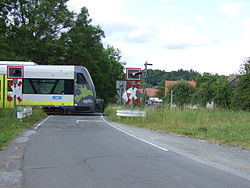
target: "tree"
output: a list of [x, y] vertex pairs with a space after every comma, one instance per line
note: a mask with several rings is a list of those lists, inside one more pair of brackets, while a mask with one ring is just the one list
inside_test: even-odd
[[194, 104], [200, 104], [201, 106], [205, 106], [207, 102], [212, 101], [213, 101], [214, 89], [213, 84], [214, 86], [214, 82], [215, 84], [217, 80], [217, 76], [215, 76], [209, 73], [205, 73], [202, 75], [198, 75], [196, 78], [197, 85], [196, 86], [195, 91], [193, 95], [193, 100], [192, 100]]
[[245, 59], [243, 62], [243, 63], [240, 68], [240, 73], [241, 75], [245, 75], [250, 74], [250, 57], [246, 58]]
[[150, 69], [149, 68], [147, 76], [148, 84], [152, 87], [158, 86], [160, 83], [161, 82], [167, 80], [176, 81], [181, 80], [190, 81], [195, 80], [195, 78], [199, 75], [200, 75], [199, 73], [194, 71], [191, 69], [190, 71], [181, 69], [177, 71], [175, 71], [167, 72], [163, 70], [157, 70], [159, 69], [154, 70]]
[[241, 72], [240, 70], [241, 75], [239, 76], [239, 80], [237, 84], [237, 88], [235, 93], [233, 97], [233, 107], [236, 109], [245, 110], [250, 111], [250, 73], [250, 58], [248, 58], [243, 64], [241, 67]]
[[104, 81], [105, 81], [103, 85], [99, 84], [99, 86], [98, 88], [102, 98], [106, 99], [107, 102], [115, 102], [116, 99], [114, 97], [116, 94], [116, 89], [115, 84], [116, 86], [116, 80], [123, 80], [125, 76], [124, 71], [123, 73], [125, 63], [121, 62], [121, 58], [120, 51], [119, 49], [115, 49], [114, 47], [108, 46], [108, 48], [106, 49], [104, 49], [104, 55], [105, 58], [103, 62], [106, 62], [109, 66], [106, 67], [106, 70], [102, 70], [103, 80]]
[[163, 81], [155, 88], [157, 89], [156, 96], [160, 98], [164, 98], [165, 96], [165, 81]]
[[218, 78], [217, 82], [213, 84], [213, 98], [216, 105], [222, 108], [230, 108], [231, 106], [232, 99], [233, 93], [230, 82], [225, 78]]
[[199, 86], [196, 86], [195, 91], [193, 94], [192, 101], [192, 103], [197, 104], [198, 104], [204, 107], [205, 105], [206, 107], [207, 102], [212, 101], [213, 101], [213, 88], [209, 83], [203, 82], [205, 83], [200, 83]]
[[[169, 91], [173, 90], [174, 102], [176, 104], [182, 107], [186, 104], [190, 104], [192, 99], [192, 95], [194, 92], [194, 87], [188, 83], [184, 82], [177, 82], [177, 83], [169, 87], [168, 90]], [[171, 92], [168, 92], [168, 96], [167, 97], [169, 102], [170, 102], [171, 94]]]
[[31, 60], [36, 62], [40, 64], [45, 64], [53, 63], [59, 59], [57, 51], [58, 49], [57, 39], [59, 38], [62, 31], [68, 29], [73, 19], [73, 13], [68, 10], [66, 4], [67, 0], [18, 0], [14, 1], [4, 0], [0, 5], [0, 20], [6, 20], [2, 23], [5, 27], [4, 36], [5, 43], [9, 44], [2, 49], [1, 48], [0, 59], [11, 60]]
[[104, 33], [99, 26], [95, 26], [91, 25], [92, 20], [89, 18], [89, 14], [87, 8], [83, 7], [80, 14], [78, 14], [74, 23], [70, 30], [62, 35], [60, 43], [64, 44], [63, 64], [84, 65], [89, 71], [93, 79], [97, 91], [98, 97], [102, 98], [106, 100], [106, 102], [111, 100], [110, 98], [114, 97], [116, 93], [115, 85], [116, 81], [120, 79], [123, 74], [123, 63], [119, 61], [121, 58], [119, 50], [109, 46], [105, 49], [101, 41], [104, 36]]
[[103, 48], [102, 40], [105, 36], [103, 30], [98, 26], [92, 26], [87, 8], [83, 7], [80, 13], [76, 14], [68, 10], [66, 3], [69, 0], [18, 0], [14, 1], [6, 0], [2, 0], [0, 4], [0, 60], [18, 60], [33, 61], [39, 64], [60, 64], [83, 65], [89, 70], [95, 84], [98, 97], [110, 101], [116, 95], [115, 85], [115, 81], [119, 79], [123, 76], [124, 63], [120, 62], [121, 55], [119, 50], [112, 47]]

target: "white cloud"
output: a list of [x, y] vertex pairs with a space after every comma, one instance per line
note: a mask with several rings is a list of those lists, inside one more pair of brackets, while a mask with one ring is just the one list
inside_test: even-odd
[[[192, 69], [198, 71], [202, 73], [207, 72], [222, 74], [228, 74], [235, 73], [239, 68], [241, 61], [239, 58], [238, 53], [235, 53], [235, 50], [231, 48], [217, 48], [211, 47], [193, 48], [175, 51], [173, 50], [169, 50], [158, 48], [156, 50], [144, 49], [134, 46], [134, 47], [125, 52], [125, 54], [130, 56], [129, 58], [130, 62], [128, 62], [128, 66], [140, 67], [142, 68], [145, 61], [153, 64], [152, 68], [157, 69], [169, 71], [181, 69], [189, 70]], [[141, 56], [131, 56], [131, 54], [135, 54], [136, 51], [136, 54], [141, 54]], [[133, 62], [133, 64], [130, 63]]]
[[239, 13], [241, 9], [245, 4], [243, 3], [233, 2], [235, 3], [231, 2], [225, 2], [221, 4], [220, 7], [220, 11], [224, 14], [228, 16], [233, 17], [239, 14]]
[[210, 39], [205, 36], [204, 36], [201, 34], [194, 28], [190, 26], [176, 22], [172, 22], [165, 25], [159, 34], [160, 36], [160, 40], [163, 41], [164, 41], [165, 45], [169, 46], [171, 47], [172, 45], [175, 49], [179, 47], [177, 46], [183, 46], [183, 48], [187, 48], [190, 46], [194, 46], [207, 45], [211, 43]]
[[245, 25], [244, 26], [244, 31], [240, 40], [237, 47], [238, 49], [241, 53], [240, 53], [242, 58], [245, 57], [250, 57], [249, 48], [250, 50], [250, 35], [249, 37], [250, 31], [250, 18], [247, 18], [243, 20], [242, 19], [241, 24]]
[[199, 22], [204, 22], [206, 20], [204, 16], [197, 16], [196, 15], [195, 20]]
[[[220, 31], [212, 36], [211, 31], [207, 31], [207, 34], [203, 33], [195, 25], [207, 21], [207, 24], [211, 24], [211, 17], [204, 13], [205, 17], [201, 15], [179, 14], [177, 18], [181, 18], [182, 22], [173, 20], [173, 16], [178, 12], [179, 6], [171, 0], [161, 0], [156, 2], [157, 4], [161, 1], [163, 10], [157, 16], [145, 17], [135, 17], [131, 16], [129, 8], [140, 7], [142, 8], [137, 12], [144, 10], [144, 6], [135, 1], [136, 6], [130, 7], [127, 0], [108, 0], [104, 1], [96, 0], [70, 0], [68, 4], [71, 10], [79, 12], [81, 7], [86, 6], [89, 10], [90, 16], [93, 20], [93, 23], [100, 25], [105, 32], [106, 36], [103, 42], [113, 46], [121, 50], [122, 60], [127, 62], [127, 66], [144, 68], [143, 65], [146, 60], [154, 65], [149, 68], [158, 69], [163, 69], [167, 71], [177, 70], [181, 68], [186, 69], [192, 69], [201, 72], [209, 72], [223, 74], [228, 74], [233, 73], [239, 69], [243, 57], [249, 56], [250, 40], [249, 34], [250, 32], [250, 18], [242, 20], [240, 23], [244, 25], [244, 31], [242, 28], [242, 35], [238, 35], [234, 43], [227, 47], [225, 43], [215, 44], [208, 36], [219, 38]], [[223, 2], [220, 7], [220, 11], [224, 14], [232, 18], [238, 15], [245, 4], [234, 1], [236, 3]], [[227, 23], [228, 20], [224, 17], [218, 17], [219, 24]], [[210, 29], [214, 30], [214, 25], [211, 25]], [[192, 26], [188, 24], [191, 19]]]
[[173, 0], [159, 0], [162, 2], [168, 3], [172, 1]]
[[107, 0], [103, 1], [97, 0], [71, 0], [66, 4], [68, 5], [70, 10], [72, 10], [76, 12], [80, 12], [80, 11], [83, 6], [87, 7], [92, 18], [99, 18], [108, 17], [113, 15], [118, 12], [123, 8], [125, 0]]
[[249, 45], [250, 45], [250, 35], [249, 37], [250, 31], [250, 18], [247, 18], [241, 21], [241, 22], [245, 27], [244, 34], [243, 35], [243, 39], [245, 42], [246, 43]]

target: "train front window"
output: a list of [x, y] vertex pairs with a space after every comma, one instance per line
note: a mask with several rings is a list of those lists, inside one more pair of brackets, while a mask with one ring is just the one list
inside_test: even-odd
[[86, 85], [87, 83], [87, 82], [83, 74], [79, 73], [77, 73], [77, 84], [82, 84]]
[[23, 93], [26, 94], [74, 94], [74, 81], [72, 80], [54, 79], [24, 79], [23, 88]]

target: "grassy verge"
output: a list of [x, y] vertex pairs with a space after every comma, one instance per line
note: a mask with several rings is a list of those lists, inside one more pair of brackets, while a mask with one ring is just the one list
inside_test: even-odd
[[158, 131], [176, 134], [184, 136], [199, 138], [211, 141], [211, 142], [219, 144], [233, 145], [242, 148], [246, 149], [250, 149], [250, 112], [246, 112], [240, 111], [238, 112], [226, 110], [218, 110], [220, 109], [212, 110], [203, 109], [195, 110], [188, 110], [174, 109], [172, 110], [166, 107], [162, 107], [156, 108], [152, 110], [147, 110], [146, 117], [139, 117], [135, 118], [127, 117], [118, 117], [115, 115], [117, 107], [110, 106], [105, 109], [105, 113], [109, 114], [108, 118], [112, 121], [114, 121], [128, 124]]
[[42, 118], [46, 116], [44, 112], [40, 109], [34, 109], [32, 115], [23, 119], [22, 118], [22, 122], [18, 119], [14, 118], [13, 111], [12, 109], [0, 109], [0, 152], [8, 143], [9, 145], [10, 141], [20, 134], [22, 132], [33, 125], [38, 121], [42, 119]]

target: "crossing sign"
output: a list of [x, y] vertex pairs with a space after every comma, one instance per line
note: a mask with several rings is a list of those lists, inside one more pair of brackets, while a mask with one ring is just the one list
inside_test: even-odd
[[14, 98], [15, 96], [16, 98], [19, 102], [22, 102], [22, 86], [21, 88], [22, 84], [22, 81], [18, 81], [19, 82], [15, 84], [14, 82], [18, 82], [16, 81], [18, 80], [13, 80], [15, 81], [9, 81], [8, 83], [12, 90], [12, 92], [8, 99], [7, 99], [10, 103]]

